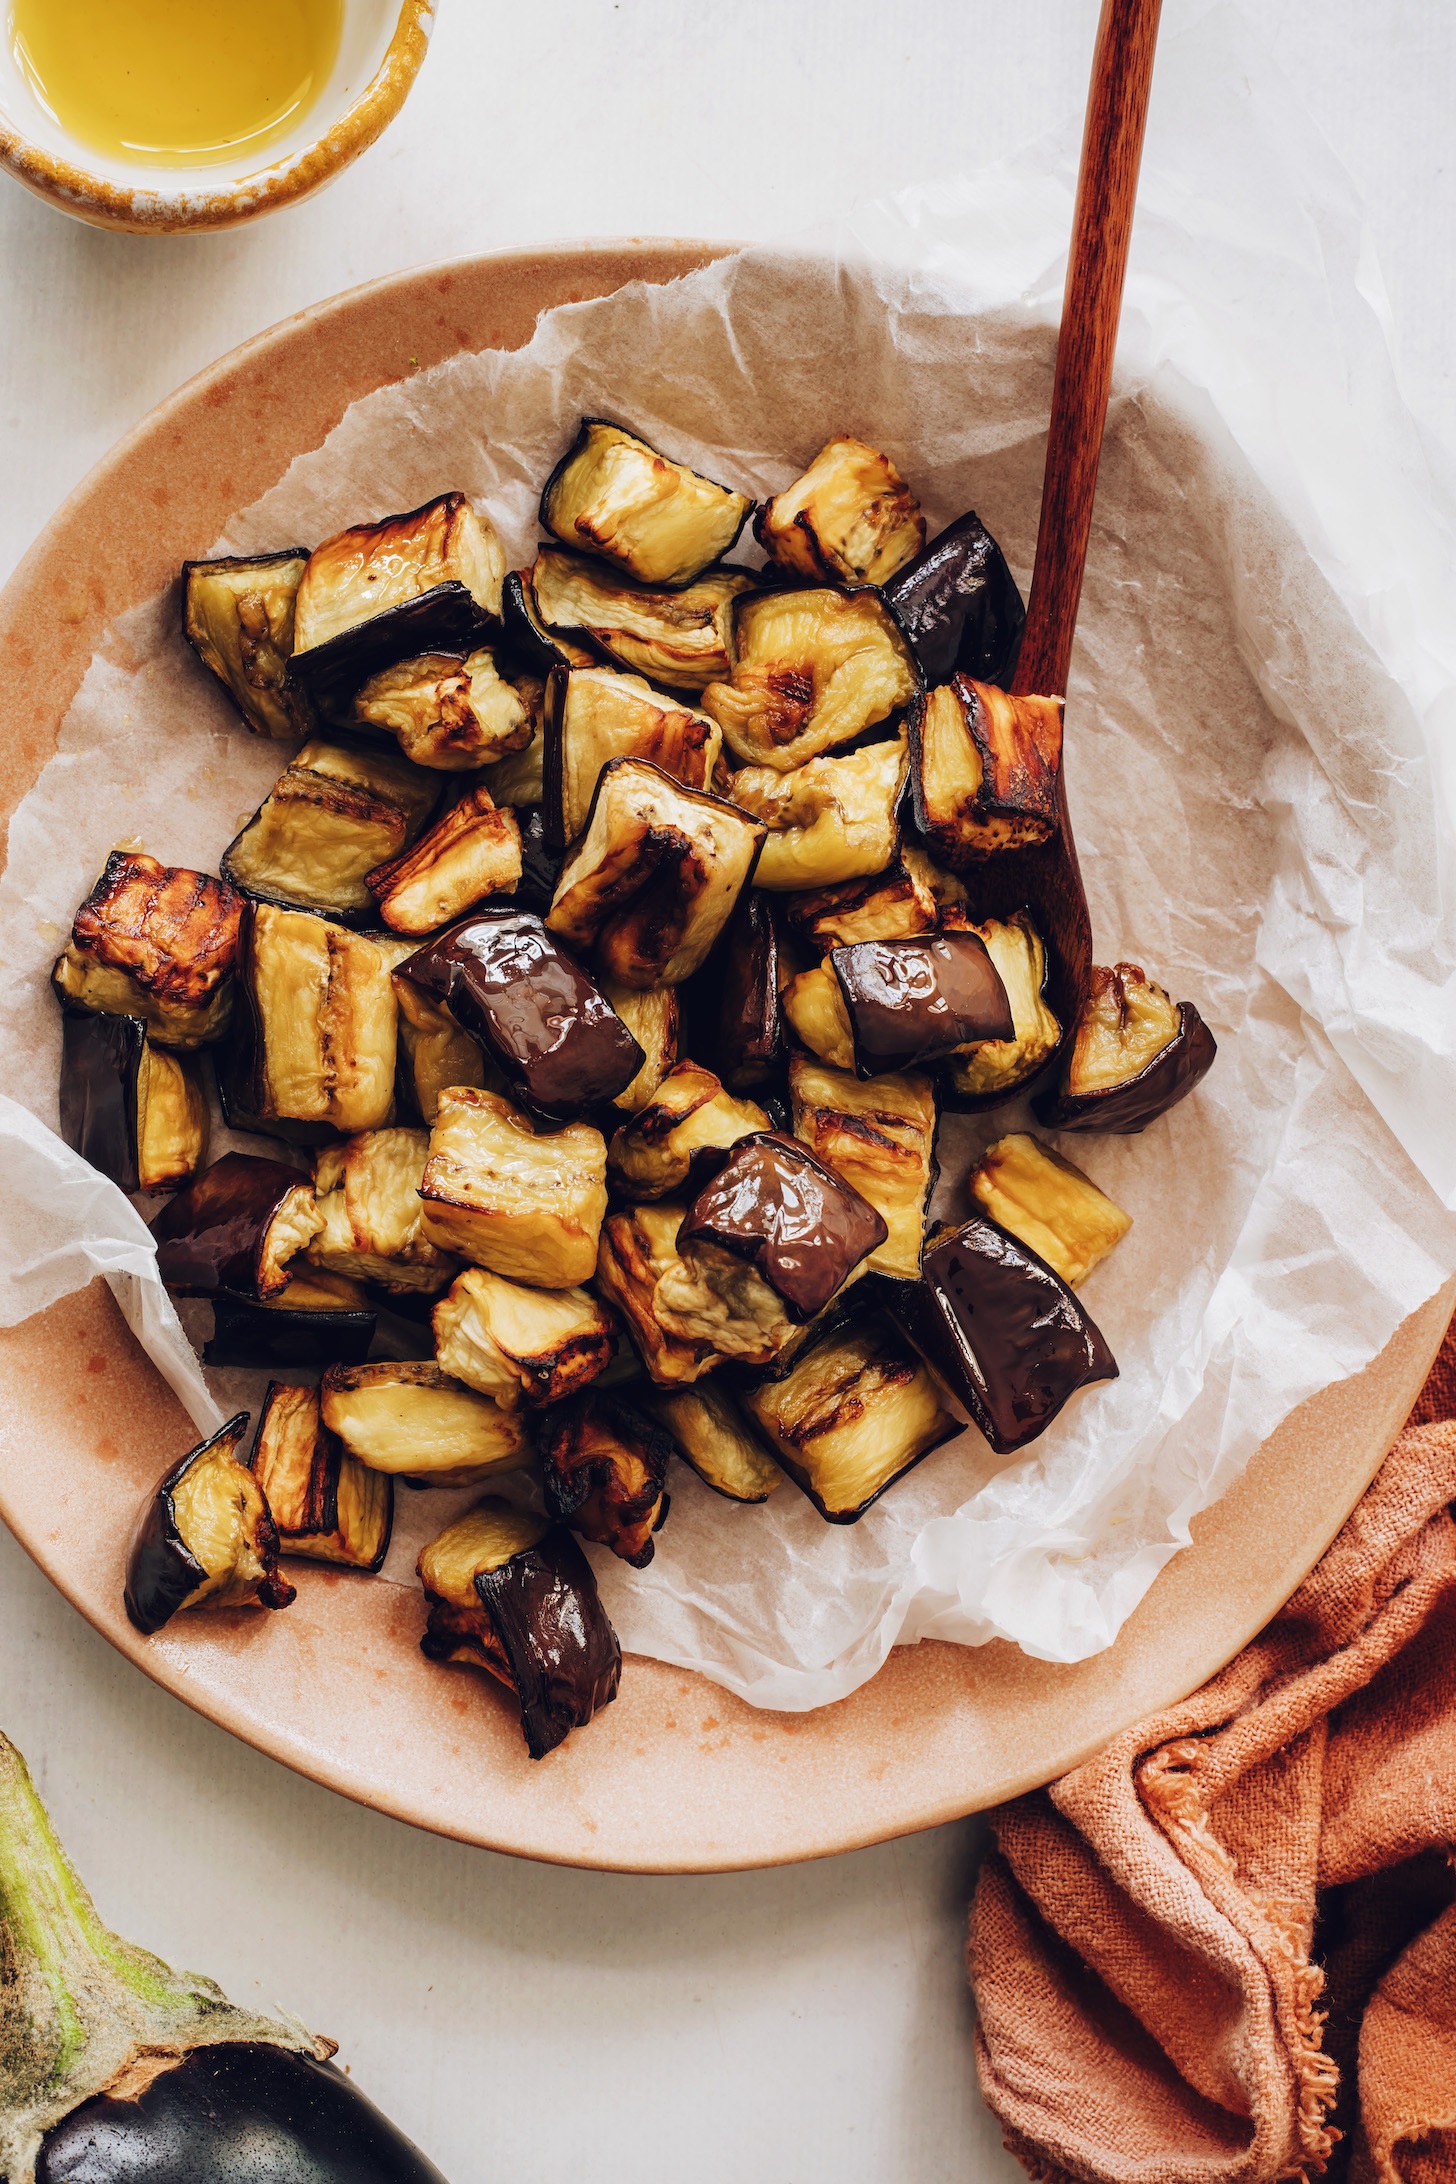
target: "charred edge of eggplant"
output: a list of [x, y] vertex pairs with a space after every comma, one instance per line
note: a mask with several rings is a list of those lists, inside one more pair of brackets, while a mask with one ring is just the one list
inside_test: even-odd
[[[1017, 1099], [1030, 1096], [1061, 1065], [1074, 1029], [1074, 1015], [1069, 1006], [1070, 982], [1059, 959], [1045, 914], [1040, 914], [1027, 902], [1012, 911], [967, 911], [973, 923], [1009, 924], [1024, 916], [1042, 942], [1044, 959], [1039, 998], [1058, 1022], [1059, 1038], [1045, 1057], [1010, 1083], [980, 1094], [960, 1091], [954, 1083], [950, 1058], [934, 1068], [938, 1105], [949, 1113], [974, 1114], [989, 1112]], [[1058, 853], [1060, 834], [1050, 842], [1028, 851], [1009, 852], [1010, 856], [1035, 858]]]
[[[507, 1659], [529, 1756], [538, 1761], [560, 1745], [574, 1728], [582, 1728], [618, 1694], [621, 1669], [621, 1647], [600, 1600], [591, 1566], [571, 1533], [559, 1526], [494, 1570], [479, 1573], [474, 1581], [475, 1592]], [[566, 1646], [554, 1631], [548, 1644], [543, 1619], [551, 1612]]]
[[639, 432], [615, 419], [592, 415], [581, 417], [575, 436], [544, 483], [538, 505], [539, 522], [554, 544], [579, 553], [588, 559], [597, 561], [615, 577], [621, 574], [622, 564], [596, 552], [579, 536], [564, 538], [555, 529], [548, 514], [548, 504], [559, 479], [585, 443], [590, 428], [595, 425], [619, 432], [673, 467], [730, 496], [743, 499], [746, 504], [734, 533], [690, 576], [671, 582], [654, 578], [650, 588], [663, 591], [679, 591], [687, 588], [706, 568], [722, 562], [734, 551], [756, 507], [752, 496], [742, 494], [658, 449]]
[[[1209, 1072], [1217, 1055], [1217, 1042], [1193, 1003], [1179, 1003], [1179, 1028], [1172, 1041], [1133, 1077], [1101, 1092], [1071, 1096], [1059, 1087], [1041, 1094], [1032, 1104], [1038, 1119], [1046, 1127], [1066, 1132], [1137, 1134], [1192, 1092]], [[1066, 1053], [1067, 1038], [1065, 1034], [1059, 1054]]]
[[[176, 1518], [173, 1495], [189, 1470], [221, 1447], [242, 1466], [238, 1451], [249, 1423], [249, 1412], [236, 1414], [204, 1442], [187, 1452], [164, 1476], [147, 1501], [129, 1552], [123, 1600], [129, 1620], [146, 1637], [162, 1629], [209, 1576], [187, 1546]], [[257, 1547], [266, 1572], [257, 1587], [257, 1598], [268, 1608], [284, 1608], [296, 1597], [294, 1588], [277, 1574], [278, 1538], [264, 1499]]]
[[[1018, 663], [1025, 622], [1025, 605], [998, 542], [973, 510], [952, 522], [913, 559], [884, 583], [885, 599], [917, 657], [928, 690], [959, 672], [1008, 690]], [[979, 613], [973, 601], [958, 616], [953, 603], [958, 572], [968, 566], [978, 579]], [[946, 578], [937, 588], [934, 577], [943, 569]]]
[[691, 1047], [731, 1093], [753, 1092], [773, 1084], [781, 1076], [788, 1051], [779, 992], [780, 943], [775, 905], [764, 892], [754, 887], [750, 876], [720, 937], [703, 965], [683, 989], [691, 1025]]
[[521, 835], [522, 873], [512, 899], [513, 904], [544, 918], [554, 898], [565, 856], [550, 845], [543, 807], [531, 806], [518, 810], [517, 817]]
[[239, 981], [241, 1007], [235, 1011], [234, 1021], [225, 1044], [214, 1052], [214, 1077], [224, 1121], [231, 1132], [270, 1138], [295, 1147], [314, 1148], [338, 1141], [340, 1134], [331, 1124], [261, 1116], [255, 1110], [257, 1055], [260, 1035], [256, 1026], [256, 1012], [247, 978]]
[[293, 654], [287, 673], [324, 718], [347, 721], [353, 697], [371, 676], [407, 658], [430, 652], [468, 653], [477, 648], [494, 626], [493, 617], [480, 606], [464, 583], [451, 578], [425, 592], [343, 630], [321, 644]]
[[[654, 1535], [665, 1524], [670, 1504], [665, 1485], [667, 1465], [675, 1446], [668, 1432], [632, 1404], [596, 1387], [554, 1404], [538, 1416], [537, 1444], [543, 1494], [548, 1514], [637, 1569], [648, 1567], [654, 1557]], [[566, 1469], [561, 1461], [577, 1430], [591, 1418], [599, 1418], [612, 1439], [625, 1445], [643, 1462], [648, 1484], [636, 1497], [615, 1497], [618, 1469], [610, 1455], [598, 1456]], [[649, 1514], [653, 1514], [651, 1533], [634, 1553], [623, 1553], [615, 1541], [617, 1533], [634, 1531]], [[612, 1523], [610, 1531], [586, 1529], [582, 1514], [599, 1496]]]
[[[527, 579], [528, 571], [510, 571], [504, 582], [502, 614], [503, 645], [519, 670], [548, 678], [554, 668], [568, 668], [580, 664], [550, 631], [541, 616]], [[570, 641], [577, 650], [589, 653], [593, 661], [612, 666], [617, 665], [588, 630], [573, 630]]]
[[265, 1370], [322, 1368], [334, 1363], [356, 1364], [365, 1362], [374, 1338], [378, 1316], [372, 1311], [304, 1309], [265, 1305], [240, 1293], [221, 1291], [211, 1297], [215, 1330], [201, 1352], [203, 1366]]
[[[776, 1384], [788, 1379], [799, 1363], [822, 1341], [873, 1314], [879, 1305], [878, 1286], [887, 1280], [895, 1289], [904, 1286], [896, 1278], [865, 1274], [840, 1291], [814, 1320], [804, 1324], [777, 1355], [759, 1367], [731, 1360], [713, 1376], [734, 1392], [742, 1395], [763, 1384]], [[776, 1462], [780, 1460], [777, 1445], [770, 1439], [764, 1444]], [[749, 1420], [755, 1431], [761, 1431], [756, 1421]]]
[[[189, 598], [191, 576], [194, 571], [264, 570], [297, 562], [306, 565], [312, 549], [293, 547], [256, 555], [218, 556], [183, 561], [180, 572], [181, 628], [183, 638], [211, 680], [216, 682], [251, 733], [262, 733], [227, 679], [208, 660], [201, 644], [190, 627]], [[304, 719], [294, 732], [301, 740], [308, 732], [308, 724]]]
[[139, 1189], [137, 1079], [145, 1049], [147, 1028], [144, 1019], [66, 1010], [63, 1015], [59, 1131], [66, 1144], [127, 1194]]

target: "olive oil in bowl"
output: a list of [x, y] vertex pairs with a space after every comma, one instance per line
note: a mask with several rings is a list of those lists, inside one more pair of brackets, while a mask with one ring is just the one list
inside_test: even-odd
[[345, 0], [10, 0], [7, 28], [15, 62], [41, 106], [73, 141], [111, 160], [151, 167], [201, 168], [264, 155], [291, 134], [325, 88], [339, 54]]

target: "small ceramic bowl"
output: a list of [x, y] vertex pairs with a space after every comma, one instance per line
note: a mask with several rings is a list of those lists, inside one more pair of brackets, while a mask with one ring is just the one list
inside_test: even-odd
[[195, 168], [151, 167], [106, 158], [79, 144], [44, 110], [25, 80], [6, 39], [0, 52], [0, 164], [27, 187], [64, 211], [94, 225], [137, 232], [223, 229], [305, 198], [330, 181], [380, 136], [403, 104], [424, 58], [438, 0], [346, 0], [339, 56], [328, 82], [289, 136], [273, 148], [265, 164], [246, 154], [236, 163]]

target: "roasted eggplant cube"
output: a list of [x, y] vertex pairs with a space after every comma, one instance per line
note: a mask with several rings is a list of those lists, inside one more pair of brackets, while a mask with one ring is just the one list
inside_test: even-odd
[[646, 1056], [637, 1074], [624, 1089], [613, 1097], [612, 1104], [620, 1113], [635, 1114], [648, 1104], [679, 1058], [681, 1041], [680, 988], [661, 986], [646, 990], [625, 987], [613, 981], [604, 981], [603, 994]]
[[923, 853], [904, 845], [896, 862], [881, 872], [832, 886], [790, 895], [784, 906], [792, 930], [817, 953], [862, 942], [913, 937], [931, 931], [938, 923], [939, 905], [936, 890], [938, 876]]
[[328, 1125], [346, 1134], [376, 1128], [390, 1120], [397, 1051], [396, 1009], [388, 956], [367, 938], [308, 913], [256, 903], [246, 917], [240, 984], [249, 1019], [246, 1061], [239, 1071], [248, 1109], [266, 1124], [273, 1118]]
[[728, 746], [742, 761], [786, 772], [888, 719], [915, 698], [922, 685], [908, 643], [877, 590], [868, 587], [849, 593], [825, 589], [747, 593], [734, 602], [730, 636], [731, 676], [704, 689], [702, 707], [719, 723]]
[[991, 855], [1046, 842], [1057, 830], [1063, 706], [1060, 697], [1012, 696], [990, 684], [959, 675], [921, 699], [910, 714], [910, 776], [915, 825], [931, 854], [955, 871], [966, 871]]
[[250, 1418], [241, 1412], [171, 1468], [145, 1504], [129, 1552], [123, 1601], [130, 1621], [145, 1635], [155, 1634], [181, 1610], [190, 1608], [287, 1607], [296, 1593], [278, 1573], [278, 1538], [265, 1494], [238, 1452]]
[[212, 1295], [213, 1334], [203, 1347], [202, 1362], [209, 1367], [256, 1369], [321, 1369], [334, 1363], [361, 1364], [369, 1356], [379, 1322], [361, 1285], [313, 1271], [293, 1275], [283, 1289], [264, 1301], [224, 1291]]
[[834, 1069], [853, 1073], [856, 1061], [853, 1031], [838, 981], [826, 963], [800, 973], [786, 986], [782, 998], [783, 1014], [798, 1040], [813, 1054]]
[[548, 1512], [590, 1542], [602, 1545], [635, 1569], [645, 1567], [653, 1558], [653, 1534], [665, 1520], [669, 1502], [663, 1486], [673, 1442], [663, 1430], [626, 1403], [605, 1392], [594, 1390], [555, 1406], [543, 1415], [537, 1441], [543, 1492]]
[[689, 1060], [672, 1070], [631, 1124], [619, 1128], [608, 1145], [608, 1185], [628, 1198], [651, 1200], [681, 1193], [717, 1165], [716, 1155], [745, 1136], [770, 1128], [769, 1118], [760, 1107], [727, 1094], [714, 1074]]
[[[524, 839], [529, 815], [536, 817], [544, 843], [544, 823], [539, 809], [544, 795], [544, 747], [541, 733], [536, 728], [528, 744], [485, 770], [485, 782], [497, 806], [518, 811]], [[544, 718], [544, 683], [541, 687], [541, 711]], [[549, 901], [550, 887], [545, 892]]]
[[997, 1454], [1014, 1454], [1046, 1431], [1073, 1395], [1089, 1384], [1118, 1377], [1118, 1367], [1103, 1336], [1068, 1287], [1044, 1261], [988, 1219], [980, 1217], [931, 1238], [922, 1257], [922, 1282], [885, 1290], [887, 1308], [955, 1401], [962, 1404]]
[[917, 501], [890, 458], [857, 438], [842, 435], [826, 442], [802, 476], [762, 506], [754, 522], [755, 534], [770, 557], [781, 566], [812, 582], [882, 585], [918, 554], [925, 541], [926, 526]]
[[621, 1672], [620, 1646], [600, 1602], [591, 1568], [570, 1533], [501, 1501], [485, 1499], [423, 1549], [417, 1567], [429, 1608], [422, 1649], [430, 1659], [483, 1667], [515, 1695], [530, 1757], [541, 1759], [615, 1697]]
[[[691, 1285], [689, 1297], [696, 1297], [696, 1280], [683, 1266], [675, 1241], [686, 1210], [682, 1203], [640, 1205], [610, 1214], [602, 1226], [597, 1267], [597, 1289], [620, 1313], [649, 1377], [658, 1385], [673, 1386], [694, 1382], [720, 1365], [726, 1355], [708, 1334], [677, 1334], [666, 1324], [658, 1287], [667, 1276], [677, 1277], [676, 1287]], [[769, 1354], [761, 1329], [749, 1328], [755, 1348]], [[714, 1324], [720, 1334], [727, 1314], [720, 1310]]]
[[302, 692], [287, 679], [287, 668], [294, 646], [296, 597], [308, 559], [308, 549], [294, 548], [263, 556], [188, 562], [183, 565], [184, 635], [201, 661], [223, 685], [251, 732], [278, 741], [307, 736], [313, 725], [312, 709]]
[[208, 1106], [193, 1059], [152, 1045], [144, 1022], [137, 1018], [66, 1014], [63, 1021], [60, 1121], [63, 1139], [125, 1192], [173, 1190], [196, 1175], [205, 1159], [209, 1132]]
[[839, 987], [852, 1036], [856, 1071], [864, 1078], [939, 1059], [968, 1045], [1014, 1038], [1014, 1022], [1007, 991], [983, 941], [976, 932], [935, 932], [905, 940], [860, 942], [832, 950], [827, 962]]
[[566, 859], [546, 924], [572, 946], [594, 949], [605, 976], [642, 990], [659, 983], [680, 984], [702, 965], [751, 878], [766, 829], [720, 798], [688, 790], [657, 766], [639, 760], [617, 759], [598, 778], [587, 827]]
[[859, 1319], [810, 1347], [784, 1379], [762, 1382], [744, 1393], [744, 1406], [767, 1437], [781, 1466], [828, 1522], [853, 1524], [886, 1489], [932, 1450], [961, 1431], [960, 1425], [944, 1406], [933, 1377], [887, 1320], [877, 1314]]
[[533, 734], [532, 711], [520, 692], [500, 673], [492, 650], [480, 647], [469, 654], [429, 653], [398, 662], [369, 679], [358, 691], [352, 705], [352, 720], [364, 726], [384, 729], [396, 738], [402, 755], [415, 765], [438, 771], [471, 770], [495, 763], [527, 747]]
[[707, 790], [721, 749], [721, 731], [706, 715], [658, 696], [641, 677], [597, 668], [554, 671], [547, 682], [543, 726], [544, 809], [549, 832], [559, 848], [574, 843], [588, 823], [597, 783], [605, 766], [615, 758], [646, 759], [689, 788]]
[[886, 1221], [851, 1185], [796, 1140], [776, 1132], [762, 1132], [740, 1141], [720, 1170], [690, 1205], [679, 1237], [682, 1254], [722, 1253], [745, 1262], [781, 1300], [790, 1320], [802, 1324], [818, 1314], [864, 1259], [887, 1240]]
[[755, 577], [744, 569], [714, 568], [679, 590], [651, 589], [618, 575], [587, 557], [543, 548], [528, 575], [538, 617], [555, 638], [584, 633], [618, 665], [671, 688], [697, 691], [729, 674], [727, 644], [731, 602], [740, 594], [755, 587]]
[[777, 1077], [785, 1044], [779, 994], [783, 977], [774, 904], [754, 887], [744, 888], [721, 938], [686, 991], [691, 1047], [731, 1092], [751, 1091], [771, 1083]]
[[616, 1325], [608, 1310], [582, 1287], [554, 1291], [527, 1287], [475, 1266], [461, 1273], [432, 1313], [436, 1356], [441, 1369], [510, 1410], [523, 1405], [535, 1408], [563, 1401], [597, 1379], [611, 1364], [616, 1346]]
[[324, 1272], [374, 1284], [388, 1293], [438, 1294], [458, 1270], [458, 1261], [431, 1242], [423, 1232], [419, 1191], [429, 1153], [429, 1133], [422, 1129], [391, 1127], [354, 1135], [343, 1144], [323, 1148], [315, 1158], [315, 1201], [323, 1224], [307, 1249], [308, 1264]]
[[520, 1419], [429, 1363], [393, 1362], [329, 1367], [319, 1385], [321, 1423], [340, 1440], [346, 1453], [367, 1467], [424, 1486], [468, 1486], [530, 1463], [530, 1446]]
[[1017, 664], [1026, 612], [1018, 589], [996, 540], [972, 510], [955, 521], [884, 585], [885, 596], [913, 647], [928, 688], [946, 681], [957, 671], [985, 683], [1008, 687]]
[[251, 1460], [252, 1471], [268, 1500], [282, 1552], [374, 1574], [382, 1567], [387, 1553], [393, 1518], [393, 1480], [347, 1455], [338, 1439], [322, 1423], [319, 1394], [314, 1388], [274, 1382], [267, 1389]]
[[1131, 1226], [1131, 1217], [1100, 1191], [1084, 1173], [1027, 1134], [1014, 1133], [988, 1146], [970, 1180], [971, 1195], [995, 1222], [1044, 1260], [1065, 1283], [1074, 1288], [1120, 1241]]
[[403, 934], [423, 936], [438, 931], [491, 894], [512, 894], [522, 873], [521, 836], [514, 812], [498, 810], [486, 788], [479, 786], [469, 791], [407, 854], [368, 873], [367, 882], [385, 926]]
[[485, 1087], [489, 1073], [480, 1045], [457, 1022], [447, 1005], [397, 971], [393, 980], [397, 1006], [397, 1067], [396, 1088], [401, 1112], [429, 1127], [434, 1121], [441, 1091], [454, 1086]]
[[317, 741], [306, 744], [278, 778], [265, 801], [224, 853], [220, 868], [225, 879], [255, 900], [309, 909], [355, 923], [373, 920], [376, 906], [367, 881], [372, 871], [401, 856], [423, 827], [438, 795], [439, 780], [391, 753]]
[[727, 1499], [745, 1503], [763, 1503], [782, 1481], [783, 1472], [767, 1451], [764, 1442], [727, 1390], [717, 1381], [696, 1387], [654, 1390], [643, 1397], [644, 1406], [669, 1435], [677, 1452], [710, 1489]]
[[935, 1157], [936, 1105], [931, 1079], [918, 1072], [882, 1074], [867, 1082], [799, 1056], [789, 1066], [795, 1135], [880, 1213], [888, 1234], [864, 1262], [865, 1271], [913, 1282], [918, 1276], [926, 1216], [937, 1172]]
[[463, 1086], [442, 1093], [420, 1190], [426, 1235], [444, 1249], [533, 1288], [570, 1289], [589, 1279], [595, 1267], [599, 1232], [607, 1204], [605, 1142], [599, 1131], [578, 1122], [542, 1134], [503, 1098]]
[[905, 775], [906, 749], [903, 736], [836, 758], [815, 758], [789, 774], [762, 767], [746, 767], [733, 777], [733, 800], [764, 823], [768, 831], [754, 875], [755, 886], [770, 891], [817, 889], [884, 872], [896, 859], [899, 842], [897, 811]]
[[1061, 1025], [1046, 1000], [1048, 970], [1045, 944], [1028, 914], [1021, 910], [1007, 920], [989, 920], [962, 928], [980, 936], [1004, 988], [1011, 1010], [1014, 1031], [1008, 1041], [987, 1041], [949, 1059], [945, 1082], [955, 1104], [973, 1109], [998, 1105], [1037, 1074], [1055, 1053], [1061, 1039]]
[[1213, 1036], [1192, 1003], [1176, 1003], [1134, 963], [1093, 969], [1089, 995], [1078, 1017], [1061, 1086], [1035, 1103], [1039, 1119], [1053, 1129], [1136, 1134], [1193, 1090], [1212, 1066], [1217, 1050]]
[[524, 1105], [546, 1120], [568, 1120], [625, 1090], [643, 1066], [645, 1053], [608, 1001], [532, 912], [493, 907], [477, 913], [410, 957], [399, 975], [445, 1003], [456, 1020], [475, 1038]]
[[546, 483], [540, 510], [542, 524], [565, 545], [600, 556], [646, 585], [678, 589], [688, 584], [733, 546], [753, 505], [750, 498], [707, 479], [658, 452], [638, 436], [604, 419], [585, 419], [576, 440]]
[[601, 663], [597, 646], [583, 643], [564, 631], [554, 632], [547, 627], [535, 598], [533, 586], [534, 568], [510, 572], [504, 582], [502, 607], [503, 649], [513, 667], [526, 674], [545, 678], [555, 666], [593, 666]]
[[151, 1223], [160, 1278], [169, 1289], [185, 1294], [208, 1295], [223, 1289], [262, 1300], [286, 1288], [295, 1260], [323, 1226], [310, 1179], [279, 1162], [229, 1151], [169, 1202]]
[[231, 980], [238, 963], [243, 898], [229, 885], [188, 868], [168, 867], [141, 852], [113, 850], [94, 889], [77, 911], [69, 944], [54, 966], [51, 984], [65, 1009], [142, 1018], [156, 1044], [187, 1051], [223, 1036], [233, 1000]]

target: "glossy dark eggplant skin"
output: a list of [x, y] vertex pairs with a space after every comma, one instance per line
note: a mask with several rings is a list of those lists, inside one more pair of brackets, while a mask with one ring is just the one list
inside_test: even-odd
[[775, 908], [768, 895], [749, 886], [743, 890], [722, 937], [684, 992], [690, 1028], [688, 1048], [732, 1093], [753, 1091], [773, 1082], [781, 1072], [786, 1045], [779, 999], [779, 943]]
[[957, 519], [883, 586], [884, 593], [915, 654], [928, 688], [944, 682], [956, 671], [1008, 688], [1018, 660], [1026, 609], [1000, 547], [973, 510]]
[[[175, 1518], [173, 1492], [188, 1471], [223, 1443], [236, 1455], [250, 1419], [245, 1411], [227, 1421], [213, 1436], [185, 1454], [165, 1475], [144, 1507], [128, 1555], [123, 1598], [128, 1619], [144, 1635], [154, 1635], [175, 1615], [208, 1575], [185, 1544]], [[285, 1607], [295, 1598], [294, 1589], [276, 1575], [259, 1581], [256, 1597], [270, 1607]], [[276, 1566], [278, 1541], [270, 1516], [266, 1518], [260, 1544]]]
[[904, 939], [858, 942], [831, 950], [828, 960], [850, 1019], [857, 1076], [867, 1078], [933, 1061], [966, 1044], [1014, 1037], [1014, 1022], [1004, 984], [979, 936], [965, 932], [945, 932]]
[[679, 1250], [696, 1243], [714, 1245], [748, 1261], [781, 1299], [790, 1317], [803, 1325], [822, 1310], [859, 1262], [887, 1238], [888, 1228], [882, 1217], [862, 1196], [795, 1139], [778, 1132], [759, 1132], [738, 1141], [712, 1181], [692, 1201], [679, 1232]]
[[462, 1028], [479, 1041], [523, 1105], [547, 1121], [569, 1121], [624, 1089], [644, 1064], [644, 1051], [598, 989], [532, 913], [511, 909], [478, 911], [408, 959], [399, 974], [445, 1001]]
[[544, 815], [539, 806], [530, 806], [517, 812], [522, 848], [522, 873], [513, 897], [514, 905], [544, 918], [554, 898], [565, 854], [551, 847], [547, 839]]
[[590, 1565], [570, 1533], [559, 1527], [497, 1569], [476, 1575], [475, 1591], [506, 1654], [520, 1707], [522, 1724], [530, 1757], [540, 1760], [617, 1695], [621, 1665], [620, 1644], [600, 1602]]
[[1044, 1433], [1073, 1395], [1092, 1382], [1118, 1378], [1118, 1366], [1104, 1337], [1066, 1284], [1042, 1260], [986, 1218], [976, 1218], [926, 1245], [920, 1283], [884, 1283], [880, 1289], [880, 1301], [946, 1388], [967, 1411], [997, 1454], [1013, 1454]]
[[255, 1095], [253, 1088], [255, 1039], [246, 1005], [236, 1012], [227, 1040], [214, 1053], [214, 1077], [224, 1121], [231, 1132], [269, 1137], [300, 1147], [315, 1147], [336, 1141], [340, 1134], [329, 1123], [257, 1116], [250, 1104]]
[[166, 1287], [185, 1293], [209, 1295], [219, 1290], [256, 1295], [260, 1255], [271, 1218], [285, 1193], [308, 1179], [298, 1170], [267, 1159], [229, 1151], [169, 1202], [150, 1225], [158, 1250], [158, 1271]]
[[69, 1011], [63, 1016], [60, 1094], [60, 1133], [67, 1144], [126, 1193], [139, 1188], [137, 1153], [137, 1082], [145, 1049], [147, 1027], [143, 1018], [103, 1016]]
[[373, 1311], [298, 1309], [265, 1306], [247, 1296], [221, 1292], [212, 1298], [214, 1333], [201, 1352], [204, 1366], [267, 1370], [323, 1368], [333, 1363], [358, 1364], [367, 1360], [378, 1320]]
[[406, 659], [429, 652], [469, 653], [492, 627], [491, 621], [465, 584], [453, 579], [343, 630], [323, 643], [291, 657], [287, 674], [322, 716], [350, 723], [353, 697], [371, 676]]
[[441, 2172], [333, 2065], [262, 2042], [195, 2047], [176, 2067], [164, 2071], [137, 2100], [118, 2101], [101, 2095], [84, 2102], [46, 2135], [36, 2167], [37, 2184], [446, 2184]]
[[1034, 1111], [1044, 1126], [1061, 1131], [1136, 1135], [1194, 1090], [1210, 1070], [1218, 1052], [1215, 1038], [1192, 1003], [1179, 1004], [1180, 1028], [1172, 1041], [1146, 1067], [1124, 1083], [1093, 1094], [1071, 1095], [1057, 1087], [1033, 1101]]
[[[574, 664], [571, 653], [556, 641], [540, 618], [527, 579], [529, 572], [512, 571], [505, 578], [503, 587], [502, 618], [503, 641], [514, 665], [524, 672], [545, 677], [556, 667], [569, 667]], [[583, 633], [578, 641], [580, 649], [589, 651], [593, 656], [607, 657]]]

